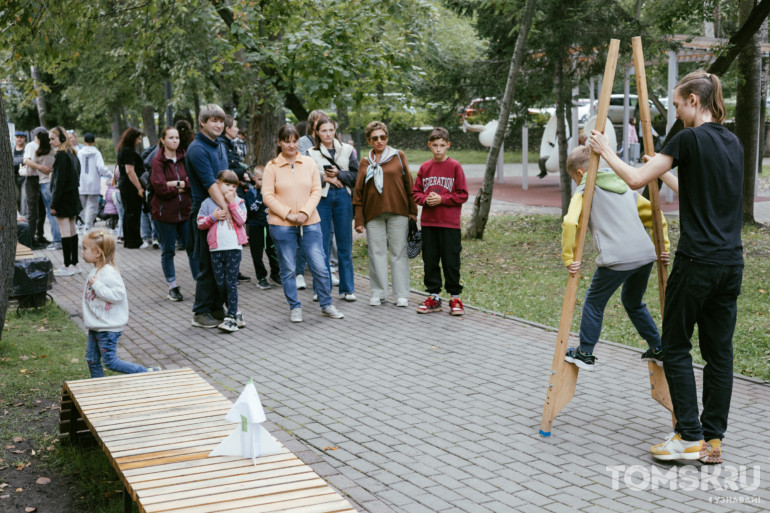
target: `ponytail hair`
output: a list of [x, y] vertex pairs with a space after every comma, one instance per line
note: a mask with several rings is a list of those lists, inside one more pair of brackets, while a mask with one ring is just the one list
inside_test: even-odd
[[114, 261], [116, 245], [114, 237], [108, 232], [98, 230], [94, 230], [87, 234], [83, 240], [83, 244], [88, 245], [99, 250], [100, 254], [98, 260], [95, 264], [97, 271], [106, 265], [111, 265], [117, 269]]
[[723, 124], [726, 116], [726, 112], [721, 85], [719, 78], [715, 75], [702, 70], [698, 70], [688, 74], [679, 81], [675, 89], [684, 100], [692, 93], [699, 98], [702, 108], [707, 109], [711, 114], [714, 121], [719, 124]]

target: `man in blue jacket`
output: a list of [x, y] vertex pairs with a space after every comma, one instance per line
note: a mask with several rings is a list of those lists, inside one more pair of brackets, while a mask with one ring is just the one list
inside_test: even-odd
[[[207, 104], [201, 110], [199, 116], [200, 130], [186, 151], [186, 165], [191, 186], [192, 204], [191, 219], [196, 219], [203, 201], [209, 197], [225, 211], [228, 224], [233, 222], [225, 199], [216, 183], [216, 177], [219, 171], [228, 168], [227, 157], [223, 147], [217, 141], [224, 128], [225, 113], [217, 104]], [[223, 307], [224, 299], [220, 295], [214, 278], [206, 235], [198, 229], [196, 223], [189, 223], [190, 235], [187, 239], [193, 243], [193, 259], [197, 261], [199, 272], [196, 277], [196, 289], [192, 325], [204, 328], [216, 328], [224, 317]]]

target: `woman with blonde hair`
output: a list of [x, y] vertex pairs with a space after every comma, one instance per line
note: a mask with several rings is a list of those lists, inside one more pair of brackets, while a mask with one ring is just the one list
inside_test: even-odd
[[58, 276], [69, 276], [81, 272], [78, 266], [78, 235], [75, 221], [78, 214], [82, 209], [79, 192], [79, 165], [76, 155], [76, 151], [72, 146], [68, 135], [62, 127], [58, 126], [51, 130], [49, 134], [51, 145], [56, 151], [54, 159], [51, 183], [51, 197], [50, 211], [57, 219], [61, 234], [63, 258], [63, 267], [56, 270], [54, 274]]

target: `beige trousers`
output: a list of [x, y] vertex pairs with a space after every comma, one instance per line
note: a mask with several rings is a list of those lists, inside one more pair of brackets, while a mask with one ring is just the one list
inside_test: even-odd
[[409, 262], [407, 253], [408, 217], [385, 212], [366, 223], [366, 232], [368, 249], [371, 297], [387, 299], [388, 281], [388, 252], [390, 255], [390, 263], [392, 275], [392, 281], [393, 297], [398, 298], [409, 298]]

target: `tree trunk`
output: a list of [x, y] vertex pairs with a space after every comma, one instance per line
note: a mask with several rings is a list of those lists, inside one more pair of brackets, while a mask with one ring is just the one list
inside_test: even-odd
[[151, 146], [157, 145], [158, 139], [158, 135], [155, 120], [155, 110], [153, 106], [149, 105], [142, 106], [141, 112], [142, 120], [145, 134], [148, 138]]
[[[760, 101], [760, 145], [759, 152], [760, 158], [766, 156], [767, 142], [768, 133], [766, 129], [767, 115], [766, 105], [768, 94], [768, 80], [770, 77], [770, 59], [766, 58], [762, 60], [761, 82]], [[768, 20], [765, 20], [760, 35], [760, 42], [767, 42], [768, 38]], [[762, 173], [762, 167], [760, 163], [759, 173]]]
[[496, 132], [487, 159], [483, 185], [476, 196], [472, 214], [467, 227], [465, 237], [467, 239], [482, 239], [488, 218], [491, 205], [494, 183], [494, 178], [500, 151], [508, 125], [510, 113], [514, 98], [515, 87], [524, 56], [527, 36], [532, 23], [536, 0], [527, 0], [520, 24], [519, 32], [511, 62]]
[[346, 105], [337, 105], [336, 109], [337, 115], [337, 120], [339, 125], [337, 131], [340, 135], [344, 134], [349, 135], [349, 126], [350, 124], [348, 108]]
[[114, 147], [117, 148], [122, 134], [121, 111], [119, 106], [115, 105], [111, 107], [111, 117], [110, 126], [113, 144]]
[[279, 127], [286, 121], [280, 103], [274, 98], [266, 100], [261, 104], [254, 100], [250, 105], [250, 120], [249, 137], [253, 147], [254, 163], [258, 165], [264, 165], [276, 156], [276, 139]]
[[35, 89], [37, 90], [37, 95], [36, 102], [38, 113], [40, 126], [45, 126], [45, 118], [47, 113], [44, 95], [41, 85], [40, 74], [38, 68], [35, 66], [31, 66], [31, 75], [33, 79]]
[[564, 83], [564, 76], [561, 61], [556, 63], [555, 76], [555, 80], [557, 100], [555, 114], [557, 118], [557, 148], [559, 160], [559, 167], [562, 216], [566, 216], [571, 198], [571, 179], [566, 169], [567, 151], [567, 147], [568, 143], [566, 133], [567, 122], [566, 117], [566, 112], [571, 104], [571, 89], [568, 85]]
[[[737, 87], [735, 119], [735, 133], [743, 145], [744, 155], [743, 209], [743, 217], [744, 223], [754, 223], [754, 202], [755, 174], [757, 170], [759, 114], [760, 107], [761, 57], [759, 49], [759, 37], [757, 33], [744, 48], [737, 60], [737, 69], [739, 76], [744, 77]], [[745, 22], [751, 11], [755, 6], [757, 0], [740, 0], [740, 11], [741, 21]]]
[[0, 340], [2, 340], [2, 333], [5, 321], [13, 275], [17, 237], [15, 207], [15, 182], [9, 133], [2, 95], [0, 95]]
[[749, 11], [745, 11], [741, 6], [740, 12], [741, 27], [730, 37], [727, 47], [728, 51], [718, 57], [709, 67], [707, 71], [720, 76], [724, 74], [739, 54], [743, 52], [744, 46], [757, 44], [751, 41], [770, 13], [770, 0], [762, 0], [758, 3], [754, 1], [746, 0], [742, 0], [740, 5], [745, 5], [746, 2], [750, 3]]

